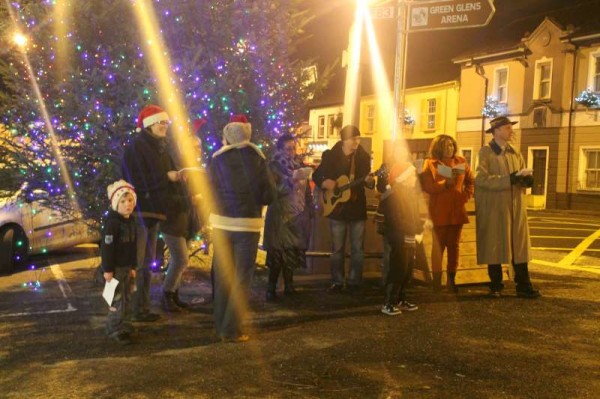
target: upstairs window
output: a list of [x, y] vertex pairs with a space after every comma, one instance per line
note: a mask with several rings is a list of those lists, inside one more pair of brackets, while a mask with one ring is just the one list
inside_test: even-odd
[[507, 103], [507, 96], [508, 74], [508, 68], [503, 68], [495, 70], [495, 78], [494, 83], [495, 87], [494, 92], [495, 92], [495, 96], [499, 103]]
[[319, 116], [318, 119], [317, 138], [319, 139], [323, 139], [325, 136], [325, 116]]
[[552, 61], [550, 60], [536, 61], [535, 82], [536, 82], [534, 95], [534, 99], [549, 99], [551, 95], [551, 88], [552, 66]]
[[433, 99], [428, 99], [427, 102], [428, 106], [427, 115], [427, 130], [435, 130], [436, 128], [436, 119], [437, 105], [437, 101], [434, 97]]
[[371, 135], [374, 133], [375, 129], [375, 105], [368, 105], [366, 111], [366, 134]]
[[330, 114], [327, 118], [327, 125], [328, 137], [332, 137], [334, 136], [335, 116], [336, 115]]
[[592, 90], [596, 92], [600, 92], [600, 51], [592, 53], [590, 57], [589, 70], [589, 80], [588, 85]]

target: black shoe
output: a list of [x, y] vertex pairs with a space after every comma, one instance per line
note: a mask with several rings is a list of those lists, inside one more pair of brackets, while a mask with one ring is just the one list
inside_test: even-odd
[[190, 308], [190, 304], [184, 301], [183, 302], [179, 296], [178, 291], [177, 289], [174, 293], [173, 298], [174, 303], [180, 308], [182, 309], [186, 309]]
[[522, 290], [517, 289], [517, 297], [531, 299], [535, 299], [541, 297], [541, 293], [537, 290], [533, 289], [533, 286], [529, 286]]
[[137, 322], [153, 322], [158, 320], [162, 317], [160, 315], [155, 313], [150, 312], [146, 312], [137, 315], [133, 315], [131, 319], [132, 321]]
[[287, 286], [289, 287], [285, 287], [284, 291], [284, 295], [287, 296], [293, 296], [297, 294], [298, 293], [296, 289], [292, 286], [291, 287]]
[[178, 306], [174, 299], [175, 295], [176, 294], [172, 292], [168, 292], [164, 291], [161, 300], [161, 304], [164, 311], [168, 313], [177, 313], [182, 311], [182, 308]]
[[343, 289], [343, 285], [333, 284], [329, 287], [328, 292], [328, 293], [333, 294], [338, 294], [342, 293]]
[[267, 290], [265, 296], [266, 301], [269, 302], [274, 302], [278, 300], [278, 297], [275, 291], [273, 290]]
[[489, 293], [487, 295], [488, 298], [501, 298], [502, 296], [501, 292], [502, 291], [498, 290], [491, 289]]
[[117, 343], [121, 345], [130, 345], [132, 342], [131, 338], [129, 333], [125, 331], [119, 331], [119, 332], [109, 335], [109, 338]]

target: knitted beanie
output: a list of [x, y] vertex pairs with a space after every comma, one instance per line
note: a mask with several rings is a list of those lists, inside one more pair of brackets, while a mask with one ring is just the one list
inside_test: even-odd
[[137, 196], [134, 187], [125, 181], [123, 180], [119, 180], [107, 186], [107, 191], [108, 197], [111, 203], [111, 208], [115, 211], [117, 211], [119, 202], [122, 196], [126, 193], [130, 193], [133, 197], [134, 203], [134, 207], [137, 202]]

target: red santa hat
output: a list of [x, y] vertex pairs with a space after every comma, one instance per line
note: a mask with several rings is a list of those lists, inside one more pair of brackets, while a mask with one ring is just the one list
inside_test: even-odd
[[203, 125], [204, 126], [207, 122], [207, 120], [203, 118], [198, 118], [200, 119], [194, 119], [193, 122], [193, 128], [194, 134], [198, 134], [197, 133]]
[[234, 115], [230, 117], [230, 122], [224, 127], [223, 131], [223, 135], [226, 140], [228, 144], [236, 144], [241, 143], [246, 141], [250, 141], [251, 135], [251, 125], [248, 121], [245, 115]]
[[117, 211], [118, 205], [121, 197], [127, 193], [129, 193], [133, 196], [134, 202], [134, 206], [137, 202], [137, 196], [134, 187], [130, 184], [124, 180], [119, 180], [107, 186], [107, 193], [111, 204], [111, 208], [115, 211]]
[[142, 109], [138, 117], [137, 130], [138, 132], [145, 128], [162, 121], [169, 121], [169, 117], [167, 113], [160, 107], [156, 105], [148, 105]]

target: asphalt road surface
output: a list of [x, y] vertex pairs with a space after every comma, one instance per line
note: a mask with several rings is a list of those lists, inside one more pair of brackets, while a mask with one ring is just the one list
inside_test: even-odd
[[[600, 295], [600, 261], [597, 249], [600, 221], [598, 217], [532, 213], [530, 220], [534, 260], [530, 266], [534, 283], [544, 294], [539, 300], [516, 299], [513, 284], [508, 284], [504, 299], [487, 299], [485, 286], [461, 287], [459, 295], [433, 294], [427, 286], [415, 286], [410, 293], [420, 309], [394, 317], [380, 314], [382, 296], [376, 279], [367, 280], [359, 295], [327, 295], [327, 281], [305, 279], [299, 283], [300, 295], [274, 304], [264, 302], [265, 271], [260, 267], [255, 278], [248, 328], [251, 339], [247, 344], [223, 344], [216, 341], [212, 324], [208, 259], [198, 259], [185, 275], [181, 292], [187, 300], [208, 300], [195, 306], [194, 311], [179, 315], [164, 314], [160, 322], [138, 325], [134, 345], [121, 348], [105, 338], [102, 328], [107, 309], [100, 296], [101, 287], [93, 284], [93, 271], [99, 260], [81, 249], [51, 257], [33, 259], [39, 268], [0, 278], [0, 398], [89, 398], [116, 397], [147, 398], [221, 398], [225, 397], [268, 398], [600, 398]], [[156, 274], [153, 289], [153, 304], [159, 306], [161, 275]]]

